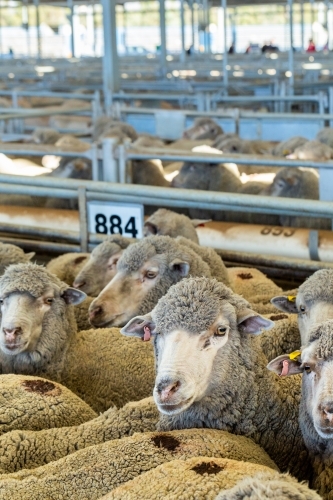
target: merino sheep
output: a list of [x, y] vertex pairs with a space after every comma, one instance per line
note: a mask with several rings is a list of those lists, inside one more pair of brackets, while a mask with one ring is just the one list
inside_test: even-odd
[[56, 141], [55, 146], [56, 146], [62, 149], [60, 150], [67, 151], [72, 151], [83, 152], [88, 151], [91, 147], [91, 145], [85, 142], [74, 136], [65, 134], [67, 135], [64, 135]]
[[11, 244], [7, 244], [0, 242], [0, 276], [5, 272], [6, 267], [12, 264], [15, 264], [28, 262], [35, 256], [35, 252], [30, 252], [25, 254], [23, 250], [19, 247]]
[[200, 117], [195, 120], [193, 126], [185, 130], [184, 135], [183, 133], [183, 138], [192, 140], [215, 139], [218, 135], [223, 134], [223, 130], [215, 121], [208, 117]]
[[134, 142], [138, 137], [136, 130], [130, 125], [126, 123], [117, 122], [105, 130], [99, 137], [99, 142], [104, 138], [117, 138], [121, 142], [129, 139]]
[[271, 470], [270, 472], [261, 472], [253, 476], [246, 477], [238, 483], [232, 488], [227, 490], [221, 491], [215, 500], [302, 500], [319, 500], [322, 498], [314, 491], [309, 489], [306, 484], [297, 482], [297, 480], [288, 474], [280, 474]]
[[307, 344], [303, 345], [300, 351], [292, 356], [288, 354], [280, 356], [269, 363], [267, 367], [281, 377], [303, 373], [302, 380], [302, 396], [299, 414], [299, 420], [303, 438], [308, 449], [314, 472], [311, 481], [311, 486], [316, 489], [322, 498], [330, 500], [333, 494], [333, 421], [332, 417], [333, 411], [333, 384], [332, 380], [333, 360], [333, 320], [331, 319], [314, 325], [309, 333], [309, 339]]
[[152, 160], [132, 160], [131, 164], [132, 168], [132, 180], [134, 184], [151, 185], [155, 186], [168, 187], [170, 186], [170, 182], [166, 179], [161, 171], [160, 167]]
[[0, 376], [0, 436], [15, 430], [39, 431], [43, 429], [63, 428], [65, 426], [77, 426], [97, 417], [96, 413], [85, 403], [65, 387], [59, 384], [42, 378], [23, 375], [15, 375], [9, 374]]
[[212, 278], [214, 278], [218, 281], [223, 283], [229, 287], [229, 275], [221, 257], [219, 256], [213, 248], [205, 247], [188, 240], [182, 236], [178, 236], [175, 241], [177, 242], [185, 247], [190, 248], [197, 254], [202, 258], [202, 260], [208, 264], [211, 274]]
[[303, 146], [307, 141], [308, 143], [308, 139], [305, 138], [300, 136], [296, 136], [281, 142], [275, 146], [272, 150], [272, 154], [275, 156], [285, 157], [293, 153], [298, 147]]
[[144, 148], [165, 148], [165, 144], [164, 141], [157, 137], [149, 135], [150, 134], [140, 134], [138, 138], [133, 142], [133, 146], [135, 147]]
[[111, 281], [91, 304], [89, 310], [89, 316], [91, 324], [96, 327], [115, 326], [122, 326], [135, 315], [147, 313], [155, 306], [157, 302], [169, 289], [171, 285], [181, 280], [188, 275], [195, 276], [204, 276], [211, 277], [211, 271], [208, 264], [203, 260], [201, 256], [190, 247], [190, 240], [185, 240], [185, 245], [167, 236], [151, 236], [131, 245], [125, 249], [117, 264], [117, 273]]
[[153, 336], [157, 372], [153, 396], [161, 414], [158, 429], [165, 431], [184, 428], [205, 427], [226, 430], [249, 437], [262, 446], [283, 472], [288, 470], [299, 479], [305, 479], [309, 471], [306, 451], [297, 419], [300, 396], [300, 380], [276, 379], [275, 375], [266, 373], [267, 360], [262, 352], [257, 336], [262, 330], [271, 328], [274, 323], [250, 309], [249, 303], [221, 283], [207, 278], [188, 278], [175, 285], [163, 296], [150, 314], [134, 318], [120, 331], [125, 335], [148, 339]]
[[[0, 372], [36, 375], [60, 382], [80, 397], [97, 412], [104, 411], [114, 405], [121, 406], [130, 401], [141, 399], [150, 395], [154, 377], [154, 362], [151, 347], [141, 343], [130, 341], [125, 342], [116, 329], [93, 330], [77, 332], [72, 304], [80, 303], [86, 297], [84, 293], [67, 285], [51, 274], [43, 267], [32, 264], [11, 265], [0, 279], [1, 314], [0, 335]], [[126, 374], [126, 382], [124, 385], [124, 374]]]
[[[107, 442], [103, 444], [88, 447], [54, 462], [31, 470], [24, 470], [9, 474], [0, 475], [0, 494], [1, 500], [39, 500], [43, 498], [62, 498], [66, 500], [78, 500], [83, 499], [96, 500], [108, 493], [113, 489], [141, 474], [171, 460], [184, 460], [194, 457], [209, 457], [241, 460], [276, 470], [276, 465], [263, 450], [250, 439], [242, 436], [236, 436], [219, 430], [207, 429], [187, 429], [166, 433], [154, 432], [138, 433], [133, 436]], [[244, 462], [241, 466], [245, 468]]]
[[280, 295], [271, 299], [271, 303], [278, 309], [286, 313], [297, 315], [298, 324], [301, 340], [300, 345], [306, 345], [309, 341], [310, 330], [317, 324], [326, 320], [333, 319], [333, 269], [321, 269], [309, 277], [298, 289], [297, 293], [293, 294]]
[[131, 238], [127, 238], [120, 235], [113, 235], [108, 237], [100, 244], [94, 248], [88, 259], [85, 260], [83, 265], [78, 273], [76, 273], [75, 279], [70, 284], [86, 293], [92, 297], [96, 297], [111, 280], [116, 273], [117, 267], [117, 263], [125, 248], [138, 240]]
[[119, 124], [119, 120], [105, 116], [101, 116], [99, 117], [98, 117], [94, 124], [92, 131], [92, 138], [93, 142], [97, 141], [101, 135], [105, 132], [110, 128]]
[[197, 233], [195, 229], [197, 226], [202, 225], [210, 220], [197, 220], [199, 219], [192, 220], [188, 217], [182, 214], [179, 214], [170, 210], [162, 208], [153, 213], [144, 223], [144, 236], [157, 235], [167, 235], [172, 237], [183, 236], [199, 244], [199, 241]]
[[327, 145], [320, 142], [316, 140], [308, 141], [303, 144], [303, 145], [296, 148], [292, 154], [287, 157], [294, 159], [306, 160], [321, 161], [330, 160], [333, 156], [333, 149]]
[[[138, 432], [149, 432], [156, 431], [156, 427], [159, 417], [159, 413], [152, 397], [136, 402], [131, 402], [119, 409], [113, 407], [97, 417], [78, 425], [74, 425], [70, 427], [52, 428], [45, 428], [39, 432], [26, 430], [14, 431], [0, 437], [0, 469], [7, 473], [25, 469], [32, 469], [60, 459], [79, 450], [108, 441], [130, 436]], [[24, 404], [24, 400], [19, 399], [18, 404]], [[8, 411], [8, 407], [4, 405], [4, 412]]]
[[66, 253], [62, 255], [53, 259], [46, 265], [46, 269], [51, 273], [55, 275], [62, 281], [66, 283], [71, 287], [76, 277], [84, 266], [90, 257], [90, 253]]
[[333, 129], [328, 127], [325, 127], [318, 132], [316, 136], [316, 140], [324, 144], [325, 144], [331, 148], [333, 148]]
[[213, 500], [221, 488], [226, 489], [238, 483], [244, 477], [256, 475], [260, 472], [268, 474], [271, 470], [264, 466], [222, 458], [195, 457], [185, 460], [172, 460], [140, 475], [115, 489], [100, 500], [135, 500], [139, 498], [159, 500], [165, 500], [178, 499]]

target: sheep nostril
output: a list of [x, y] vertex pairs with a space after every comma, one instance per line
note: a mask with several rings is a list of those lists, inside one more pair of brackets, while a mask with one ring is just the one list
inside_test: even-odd
[[96, 318], [96, 316], [100, 315], [103, 311], [102, 307], [101, 306], [97, 306], [93, 308], [89, 311], [89, 318], [92, 319]]
[[15, 328], [9, 329], [6, 328], [3, 328], [3, 330], [6, 336], [10, 337], [14, 337], [22, 333], [22, 329], [19, 327]]
[[78, 281], [80, 282], [74, 281], [73, 286], [73, 287], [78, 289], [83, 287], [86, 283], [85, 281]]
[[158, 394], [159, 392], [160, 399], [162, 402], [166, 401], [176, 393], [179, 389], [181, 385], [181, 381], [177, 381], [169, 384], [159, 384], [158, 389], [157, 387]]

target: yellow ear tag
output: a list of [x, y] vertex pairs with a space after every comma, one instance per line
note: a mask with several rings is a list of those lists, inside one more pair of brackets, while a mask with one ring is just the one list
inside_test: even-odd
[[295, 302], [296, 300], [296, 296], [290, 295], [291, 296], [287, 296], [288, 301], [291, 302]]
[[289, 358], [290, 360], [294, 360], [300, 356], [301, 355], [301, 351], [297, 350], [298, 351], [295, 351], [289, 354]]

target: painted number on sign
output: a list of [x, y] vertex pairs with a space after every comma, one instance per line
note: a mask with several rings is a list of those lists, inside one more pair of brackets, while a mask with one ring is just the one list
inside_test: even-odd
[[102, 202], [88, 202], [89, 232], [108, 235], [116, 234], [120, 234], [124, 236], [135, 238], [142, 238], [143, 218], [143, 206], [138, 204], [126, 204]]

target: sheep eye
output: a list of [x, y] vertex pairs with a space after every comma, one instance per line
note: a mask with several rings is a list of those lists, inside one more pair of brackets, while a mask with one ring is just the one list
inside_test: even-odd
[[215, 333], [215, 336], [223, 336], [227, 333], [228, 329], [228, 327], [223, 326], [219, 326], [221, 327], [218, 327]]
[[3, 304], [4, 300], [5, 299], [0, 299], [0, 305]]
[[158, 274], [152, 271], [148, 271], [146, 274], [146, 277], [149, 279], [154, 279], [156, 276]]
[[304, 369], [307, 374], [311, 373], [311, 367], [309, 365], [305, 365], [304, 368]]
[[53, 302], [53, 298], [47, 298], [46, 301], [47, 304], [52, 304]]
[[306, 310], [305, 306], [301, 305], [299, 308], [301, 313], [304, 313]]

